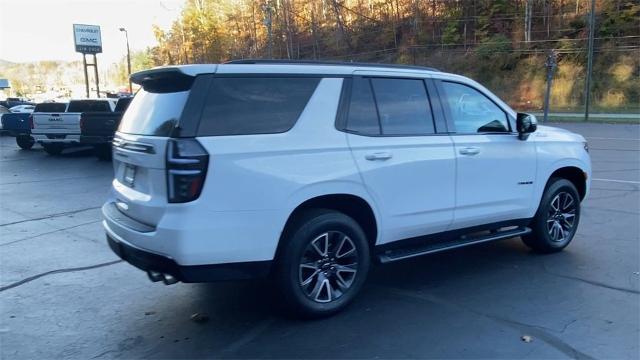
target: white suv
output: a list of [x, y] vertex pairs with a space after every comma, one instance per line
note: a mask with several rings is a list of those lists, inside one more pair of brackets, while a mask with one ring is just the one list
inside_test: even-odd
[[589, 193], [591, 168], [587, 145], [584, 137], [564, 130], [536, 125], [535, 117], [517, 113], [480, 84], [469, 79], [428, 68], [362, 64], [297, 63], [270, 61], [238, 61], [224, 64], [163, 67], [132, 74], [132, 81], [142, 86], [122, 120], [113, 145], [115, 175], [112, 196], [103, 207], [104, 225], [110, 247], [124, 260], [147, 272], [152, 281], [199, 282], [271, 276], [291, 309], [303, 315], [320, 316], [336, 312], [350, 302], [362, 287], [372, 260], [385, 263], [484, 242], [520, 236], [535, 251], [546, 253], [562, 250], [574, 238], [580, 217], [580, 203]]

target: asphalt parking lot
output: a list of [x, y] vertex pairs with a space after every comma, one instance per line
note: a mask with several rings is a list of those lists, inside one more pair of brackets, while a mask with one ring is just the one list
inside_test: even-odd
[[301, 321], [283, 317], [277, 309], [277, 296], [273, 296], [268, 283], [259, 281], [166, 286], [148, 281], [144, 273], [116, 259], [106, 244], [100, 221], [100, 207], [107, 196], [112, 175], [111, 164], [98, 161], [89, 150], [76, 150], [55, 158], [46, 155], [37, 145], [32, 151], [19, 151], [12, 137], [0, 137], [0, 358], [5, 359], [63, 358], [542, 358], [639, 358], [640, 348], [640, 125], [564, 124], [560, 126], [582, 133], [589, 140], [594, 168], [591, 197], [583, 204], [582, 222], [573, 242], [565, 252], [544, 256], [531, 253], [517, 238], [376, 267], [359, 299], [344, 312], [325, 320]]

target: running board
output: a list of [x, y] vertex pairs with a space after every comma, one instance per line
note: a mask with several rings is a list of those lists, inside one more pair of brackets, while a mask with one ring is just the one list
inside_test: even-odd
[[506, 239], [524, 235], [531, 233], [531, 229], [527, 227], [519, 227], [519, 228], [496, 232], [481, 236], [470, 237], [468, 236], [463, 236], [457, 239], [445, 242], [425, 244], [411, 247], [388, 250], [378, 256], [380, 263], [387, 263], [439, 252], [482, 243]]

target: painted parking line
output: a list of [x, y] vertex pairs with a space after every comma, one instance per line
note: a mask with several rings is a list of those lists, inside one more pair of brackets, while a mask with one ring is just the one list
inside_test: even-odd
[[636, 184], [640, 184], [640, 181], [634, 181], [622, 180], [608, 179], [594, 178], [591, 180], [595, 181], [612, 182], [617, 183]]
[[586, 137], [587, 139], [602, 140], [613, 140], [632, 141], [640, 141], [640, 138], [625, 138], [607, 137]]

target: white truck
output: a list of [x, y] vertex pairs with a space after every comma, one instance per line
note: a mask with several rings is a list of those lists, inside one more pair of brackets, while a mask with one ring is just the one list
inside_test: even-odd
[[31, 119], [31, 132], [35, 142], [40, 143], [48, 154], [53, 155], [60, 154], [65, 147], [79, 144], [81, 131], [80, 124], [82, 113], [87, 112], [113, 112], [117, 99], [108, 99], [93, 99], [71, 100], [68, 105], [65, 112], [57, 113], [42, 113], [34, 112]]

